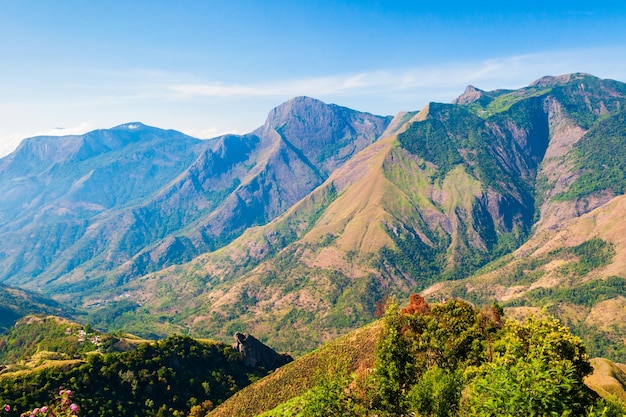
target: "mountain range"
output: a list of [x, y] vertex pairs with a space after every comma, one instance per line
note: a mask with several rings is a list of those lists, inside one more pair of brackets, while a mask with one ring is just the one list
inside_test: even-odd
[[431, 103], [419, 111], [399, 113], [394, 118], [371, 115], [305, 97], [294, 98], [271, 111], [265, 124], [247, 135], [229, 135], [203, 141], [179, 133], [131, 123], [78, 136], [29, 138], [0, 162], [0, 282], [43, 294], [77, 309], [75, 314], [104, 329], [122, 329], [146, 336], [162, 336], [175, 331], [230, 340], [233, 332], [251, 332], [278, 349], [300, 354], [374, 319], [377, 307], [389, 294], [404, 297], [417, 290], [433, 298], [462, 297], [481, 304], [499, 300], [511, 314], [527, 314], [544, 307], [593, 339], [596, 350], [624, 359], [626, 329], [618, 318], [625, 308], [626, 244], [621, 223], [626, 185], [626, 84], [579, 73], [555, 77], [544, 77], [521, 89], [484, 91], [471, 86], [450, 104]]

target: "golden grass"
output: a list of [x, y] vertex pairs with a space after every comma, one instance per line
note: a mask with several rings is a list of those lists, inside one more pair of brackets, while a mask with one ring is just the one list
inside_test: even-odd
[[48, 360], [30, 361], [17, 365], [10, 365], [0, 374], [0, 378], [15, 378], [35, 372], [50, 368], [61, 368], [66, 370], [73, 366], [84, 362], [79, 359], [67, 359], [65, 360]]
[[614, 396], [622, 401], [626, 401], [626, 373], [624, 370], [624, 365], [616, 364], [607, 359], [601, 358], [595, 358], [590, 360], [593, 367], [593, 374], [585, 378], [585, 384], [601, 396], [606, 397]]
[[595, 326], [602, 330], [610, 331], [613, 328], [626, 328], [626, 323], [623, 318], [626, 317], [626, 297], [622, 296], [618, 296], [618, 297], [600, 302], [593, 307], [585, 320], [585, 324]]
[[280, 368], [270, 375], [238, 392], [214, 410], [207, 416], [214, 417], [247, 417], [254, 416], [273, 409], [279, 405], [302, 395], [308, 390], [313, 387], [318, 376], [329, 373], [338, 366], [344, 366], [351, 372], [360, 369], [372, 368], [375, 360], [375, 342], [380, 332], [380, 322], [376, 322], [352, 332], [310, 353], [295, 361]]

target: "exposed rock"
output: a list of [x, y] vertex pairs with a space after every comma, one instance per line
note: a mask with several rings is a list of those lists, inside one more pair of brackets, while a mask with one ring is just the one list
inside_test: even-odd
[[268, 370], [273, 370], [294, 360], [289, 354], [280, 354], [273, 350], [251, 335], [237, 332], [234, 336], [235, 340], [233, 347], [237, 351], [242, 353], [244, 364], [248, 366], [260, 366]]
[[465, 105], [476, 101], [480, 99], [485, 92], [471, 85], [468, 85], [465, 90], [464, 93], [452, 101], [453, 104]]
[[552, 87], [565, 84], [573, 81], [583, 79], [587, 77], [593, 77], [592, 75], [585, 73], [574, 73], [557, 76], [545, 76], [531, 83], [529, 87], [540, 87], [538, 88]]

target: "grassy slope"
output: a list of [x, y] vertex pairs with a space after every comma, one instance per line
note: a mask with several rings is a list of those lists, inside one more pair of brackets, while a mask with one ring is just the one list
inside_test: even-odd
[[115, 336], [103, 333], [64, 318], [55, 316], [29, 315], [18, 321], [15, 326], [0, 337], [0, 364], [9, 364], [8, 370], [29, 369], [48, 364], [62, 365], [65, 361], [84, 357], [91, 352], [119, 352], [134, 349], [137, 345], [148, 341], [131, 335], [123, 336]]
[[626, 401], [626, 365], [615, 363], [603, 358], [593, 358], [591, 362], [594, 370], [593, 374], [585, 379], [585, 383], [596, 392], [603, 397], [607, 397], [614, 396], [622, 401]]
[[[457, 233], [462, 222], [457, 213], [471, 213], [474, 200], [481, 192], [481, 185], [460, 166], [455, 167], [440, 181], [432, 181], [432, 168], [400, 147], [394, 135], [370, 146], [337, 171], [327, 182], [281, 217], [266, 226], [249, 230], [232, 244], [219, 251], [199, 257], [190, 264], [145, 277], [135, 283], [138, 292], [130, 292], [132, 298], [144, 305], [143, 310], [152, 314], [146, 318], [173, 327], [189, 326], [196, 335], [209, 335], [226, 341], [236, 330], [261, 335], [271, 346], [297, 354], [308, 351], [322, 343], [372, 320], [375, 302], [389, 292], [407, 294], [416, 287], [424, 287], [437, 271], [432, 271], [427, 276], [421, 268], [405, 269], [380, 260], [380, 252], [385, 248], [396, 251], [398, 242], [409, 242], [418, 236], [434, 254], [422, 257], [423, 264], [431, 268], [437, 262], [446, 263], [445, 254], [449, 244], [450, 259], [467, 245], [467, 238]], [[448, 223], [452, 223], [453, 235], [444, 246], [434, 248]], [[408, 265], [416, 261], [410, 254], [405, 252], [400, 259]], [[443, 261], [432, 260], [437, 252], [444, 256]]]
[[72, 309], [62, 305], [50, 299], [45, 298], [21, 289], [0, 284], [0, 333], [4, 332], [14, 325], [19, 319], [29, 314], [55, 314], [59, 315], [70, 316], [75, 313]]
[[[109, 322], [112, 328], [122, 328], [131, 323], [152, 328], [163, 334], [190, 330], [192, 334], [228, 340], [234, 331], [250, 331], [276, 348], [298, 354], [309, 350], [372, 319], [372, 308], [377, 299], [390, 292], [406, 295], [410, 291], [423, 288], [436, 280], [463, 276], [485, 261], [490, 246], [502, 252], [515, 246], [521, 237], [516, 223], [509, 235], [502, 225], [490, 225], [485, 211], [505, 200], [501, 208], [502, 217], [508, 214], [515, 223], [519, 218], [512, 199], [500, 199], [497, 189], [506, 194], [519, 192], [508, 182], [515, 175], [508, 173], [503, 178], [492, 153], [509, 150], [512, 145], [505, 137], [490, 130], [483, 120], [461, 108], [433, 103], [417, 114], [400, 115], [390, 129], [395, 135], [378, 141], [351, 159], [325, 183], [279, 218], [263, 227], [249, 229], [242, 237], [219, 251], [203, 255], [189, 263], [143, 277], [114, 295], [143, 304]], [[517, 116], [510, 114], [515, 109], [544, 111], [536, 102], [552, 90], [538, 86], [514, 92], [499, 92], [488, 107], [493, 111], [492, 125], [508, 118], [521, 129], [533, 120], [523, 111]], [[446, 160], [449, 164], [444, 171], [418, 157], [422, 145], [420, 129], [411, 137], [410, 122], [428, 122], [432, 136], [428, 142], [434, 154], [445, 132], [464, 152], [474, 150], [476, 161], [458, 166], [456, 153]], [[491, 282], [502, 292], [515, 293], [521, 283], [504, 273]], [[398, 146], [400, 134], [415, 147], [413, 154]], [[476, 178], [490, 177], [493, 188], [489, 189]], [[533, 208], [530, 196], [525, 202], [524, 216]], [[463, 292], [479, 298], [483, 289]], [[520, 106], [528, 99], [533, 100], [534, 105]], [[548, 278], [551, 274], [540, 271], [536, 274]], [[491, 290], [487, 288], [485, 298], [492, 298]], [[453, 268], [466, 268], [456, 275]], [[486, 142], [498, 149], [487, 149]], [[480, 195], [481, 205], [475, 204]]]
[[[481, 303], [495, 299], [507, 306], [510, 315], [522, 315], [539, 311], [535, 307], [546, 307], [549, 312], [557, 315], [576, 330], [577, 326], [582, 326], [579, 330], [591, 328], [613, 337], [616, 341], [626, 335], [626, 325], [622, 320], [626, 307], [626, 299], [619, 288], [620, 278], [626, 281], [626, 225], [623, 221], [626, 216], [626, 196], [621, 196], [613, 199], [608, 203], [578, 218], [571, 220], [558, 229], [544, 230], [535, 235], [514, 253], [487, 266], [472, 277], [460, 281], [435, 284], [424, 293], [433, 298], [444, 296], [462, 296]], [[605, 242], [609, 260], [597, 267], [593, 265], [581, 269], [581, 258], [568, 250], [593, 239], [600, 239]], [[609, 295], [611, 299], [596, 298], [594, 291], [605, 288], [609, 282], [614, 289]], [[577, 299], [589, 298], [592, 302], [571, 302]], [[575, 299], [573, 291], [578, 291], [582, 293]], [[605, 280], [609, 277], [613, 277], [610, 282]], [[618, 355], [619, 360], [626, 360]]]
[[345, 366], [347, 370], [353, 372], [358, 370], [369, 369], [373, 368], [375, 343], [380, 330], [380, 322], [376, 322], [335, 340], [291, 363], [280, 368], [270, 375], [238, 392], [209, 414], [210, 417], [246, 417], [253, 416], [272, 409], [279, 405], [302, 395], [315, 385], [316, 378], [329, 374], [335, 366]]
[[[376, 322], [329, 343], [309, 354], [279, 369], [274, 373], [241, 390], [214, 410], [208, 417], [231, 417], [261, 415], [265, 417], [290, 416], [298, 415], [303, 395], [314, 386], [320, 376], [328, 375], [328, 370], [339, 364], [344, 364], [350, 372], [367, 372], [372, 369], [375, 358], [375, 342], [380, 330], [380, 322]], [[626, 402], [626, 366], [603, 358], [595, 358], [591, 360], [593, 368], [593, 374], [586, 378], [585, 383], [603, 397], [614, 396]]]

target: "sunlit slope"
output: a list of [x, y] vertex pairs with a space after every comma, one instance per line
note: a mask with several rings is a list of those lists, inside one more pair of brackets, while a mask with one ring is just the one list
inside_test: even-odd
[[603, 397], [614, 397], [622, 401], [626, 401], [626, 365], [615, 363], [603, 358], [595, 358], [590, 360], [594, 370], [593, 374], [585, 379], [585, 384], [595, 391]]
[[[620, 347], [624, 345], [620, 341], [626, 334], [626, 325], [623, 319], [626, 309], [626, 224], [623, 220], [626, 216], [626, 196], [619, 196], [593, 211], [565, 223], [562, 228], [539, 231], [514, 253], [491, 264], [472, 277], [461, 281], [436, 284], [425, 292], [432, 297], [457, 295], [481, 302], [495, 299], [508, 308], [510, 314], [525, 314], [539, 311], [536, 307], [543, 307], [560, 317], [577, 331], [585, 340], [593, 353], [606, 348], [601, 336], [607, 336]], [[625, 350], [621, 347], [611, 356], [623, 361]]]
[[222, 417], [253, 416], [269, 410], [291, 399], [302, 395], [316, 384], [319, 378], [332, 377], [339, 369], [343, 372], [355, 372], [366, 373], [373, 368], [375, 357], [375, 344], [382, 327], [378, 322], [354, 331], [325, 345], [295, 361], [280, 368], [270, 375], [243, 389], [231, 397], [209, 414], [210, 417]]
[[[301, 354], [336, 336], [372, 321], [376, 302], [391, 293], [402, 297], [438, 282], [464, 296], [490, 301], [452, 283], [470, 276], [490, 262], [510, 253], [529, 239], [556, 232], [566, 224], [623, 193], [622, 130], [626, 92], [624, 84], [580, 73], [561, 77], [547, 77], [517, 91], [468, 92], [454, 104], [431, 103], [419, 112], [399, 114], [388, 126], [386, 135], [350, 158], [313, 191], [267, 225], [247, 229], [240, 237], [218, 251], [202, 254], [190, 262], [147, 275], [86, 299], [85, 305], [106, 305], [95, 309], [96, 322], [116, 329], [131, 326], [132, 331], [184, 331], [228, 340], [234, 331], [250, 331], [278, 349]], [[596, 254], [581, 264], [570, 266], [567, 272], [583, 278], [614, 257], [612, 245], [590, 238], [557, 252], [560, 259]], [[513, 277], [507, 275], [491, 282], [504, 293], [513, 295], [521, 277], [531, 283], [538, 279], [526, 266]], [[507, 307], [539, 308], [537, 303], [521, 302]], [[503, 267], [515, 257], [506, 257], [489, 268]], [[605, 168], [614, 181], [592, 173]], [[578, 306], [562, 317], [580, 317]], [[613, 278], [607, 285], [611, 292], [620, 283]], [[589, 289], [596, 296], [605, 290]]]
[[[137, 300], [151, 314], [189, 327], [194, 332], [226, 338], [234, 331], [245, 330], [262, 336], [279, 349], [302, 352], [349, 329], [357, 327], [372, 320], [376, 302], [389, 293], [406, 294], [442, 278], [465, 274], [505, 249], [521, 236], [519, 231], [530, 227], [528, 201], [517, 184], [493, 185], [469, 163], [462, 158], [442, 167], [409, 150], [421, 137], [422, 123], [438, 126], [437, 134], [462, 134], [462, 128], [448, 121], [452, 110], [449, 106], [430, 105], [405, 123], [398, 133], [369, 146], [332, 174], [326, 182], [285, 214], [266, 226], [249, 230], [240, 238], [221, 250], [199, 257], [189, 264], [147, 276], [131, 284], [127, 297]], [[494, 158], [485, 138], [478, 136], [467, 147], [481, 147], [485, 159]], [[479, 132], [486, 128], [481, 119], [463, 112]], [[503, 204], [507, 205], [509, 220], [502, 219]], [[497, 136], [492, 131], [487, 137]]]

